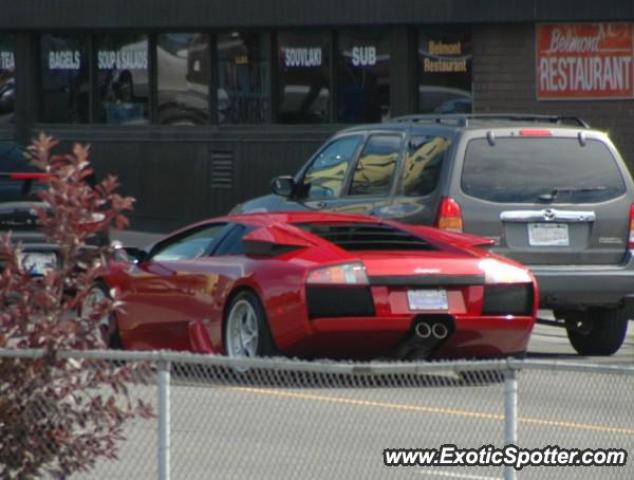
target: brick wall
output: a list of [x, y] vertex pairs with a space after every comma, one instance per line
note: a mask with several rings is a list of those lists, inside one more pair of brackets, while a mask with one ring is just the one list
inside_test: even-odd
[[554, 114], [578, 116], [589, 122], [592, 127], [607, 131], [628, 164], [631, 172], [634, 172], [634, 100], [576, 101], [537, 101], [535, 83], [536, 72], [535, 63], [535, 30], [533, 25], [512, 24], [478, 25], [473, 27], [473, 76], [475, 111], [479, 113], [496, 112], [509, 112]]

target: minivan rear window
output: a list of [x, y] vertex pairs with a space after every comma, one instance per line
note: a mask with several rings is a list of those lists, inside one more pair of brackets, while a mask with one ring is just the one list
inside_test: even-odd
[[461, 184], [464, 192], [470, 196], [494, 202], [507, 203], [591, 203], [605, 201], [622, 195], [625, 191], [625, 185], [615, 159], [606, 145], [600, 141], [589, 138], [583, 146], [576, 138], [529, 138], [511, 137], [507, 138], [496, 138], [492, 144], [485, 138], [471, 140], [467, 146]]

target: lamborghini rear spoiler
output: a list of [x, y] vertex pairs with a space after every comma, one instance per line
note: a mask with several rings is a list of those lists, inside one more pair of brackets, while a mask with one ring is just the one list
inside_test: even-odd
[[494, 246], [497, 242], [493, 239], [488, 237], [482, 236], [459, 232], [451, 232], [426, 226], [402, 225], [402, 227], [407, 229], [412, 232], [427, 238], [433, 232], [434, 237], [453, 246], [465, 248], [486, 248]]
[[466, 246], [471, 247], [475, 247], [484, 248], [494, 246], [497, 242], [493, 239], [488, 237], [458, 232], [453, 232], [443, 231], [444, 235]]

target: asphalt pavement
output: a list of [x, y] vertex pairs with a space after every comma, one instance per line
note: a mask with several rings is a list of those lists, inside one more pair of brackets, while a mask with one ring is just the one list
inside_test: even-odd
[[[476, 448], [486, 445], [503, 446], [505, 437], [504, 404], [505, 385], [497, 378], [484, 374], [473, 374], [466, 380], [445, 370], [432, 374], [389, 375], [380, 379], [364, 380], [362, 375], [345, 379], [333, 374], [293, 374], [279, 369], [242, 373], [190, 367], [186, 369], [173, 368], [170, 396], [170, 470], [172, 479], [329, 479], [438, 479], [491, 480], [503, 477], [501, 467], [400, 466], [388, 467], [383, 464], [383, 452], [385, 448], [427, 449], [453, 443], [460, 448]], [[518, 373], [517, 444], [523, 448], [620, 448], [629, 452], [629, 462], [623, 467], [528, 467], [520, 472], [518, 479], [609, 479], [631, 480], [634, 476], [634, 377], [601, 373], [557, 371], [550, 367], [542, 370], [524, 370]], [[140, 420], [126, 429], [127, 441], [121, 446], [118, 462], [100, 462], [92, 474], [77, 478], [140, 479], [156, 478], [157, 437], [155, 420]], [[132, 393], [156, 404], [156, 386], [133, 387]]]

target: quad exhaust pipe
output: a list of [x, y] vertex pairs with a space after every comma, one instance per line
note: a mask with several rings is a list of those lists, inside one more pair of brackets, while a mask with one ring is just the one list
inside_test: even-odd
[[447, 326], [443, 323], [439, 322], [437, 322], [433, 324], [432, 329], [432, 334], [435, 338], [439, 339], [443, 339], [447, 337], [449, 332]]
[[448, 315], [420, 315], [414, 319], [414, 323], [411, 329], [407, 334], [394, 349], [393, 355], [400, 359], [416, 360], [427, 359], [434, 351], [438, 347], [449, 337], [452, 331], [453, 319]]
[[426, 322], [419, 322], [415, 327], [415, 333], [418, 338], [423, 339], [427, 339], [431, 337], [438, 340], [445, 339], [448, 335], [449, 331], [447, 327], [444, 323], [440, 322], [435, 322], [431, 325]]
[[429, 338], [432, 334], [432, 328], [428, 323], [424, 322], [421, 322], [415, 325], [415, 332], [418, 338], [425, 339]]

